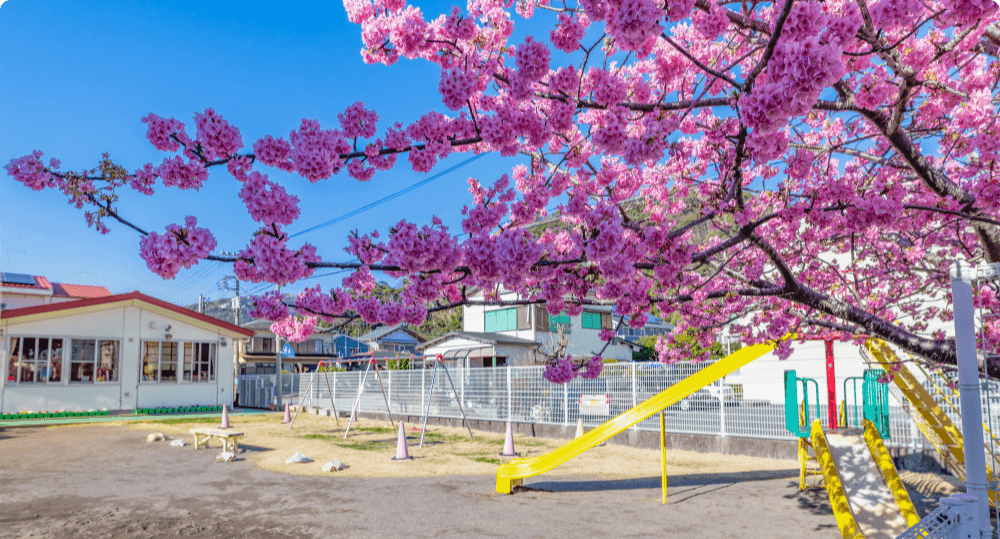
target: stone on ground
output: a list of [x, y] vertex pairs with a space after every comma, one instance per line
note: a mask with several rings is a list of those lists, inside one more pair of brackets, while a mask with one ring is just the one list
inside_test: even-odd
[[342, 470], [348, 467], [339, 460], [332, 460], [325, 464], [322, 469], [325, 472], [333, 472]]
[[232, 462], [235, 458], [235, 452], [223, 452], [216, 456], [216, 460], [220, 462]]
[[307, 463], [312, 462], [312, 459], [304, 455], [299, 453], [295, 453], [294, 455], [290, 457], [286, 460], [286, 464], [301, 463]]
[[165, 435], [161, 432], [156, 432], [148, 435], [147, 438], [147, 442], [165, 441], [166, 439]]

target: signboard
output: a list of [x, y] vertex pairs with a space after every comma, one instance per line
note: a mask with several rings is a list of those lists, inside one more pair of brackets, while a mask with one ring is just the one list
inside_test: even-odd
[[286, 342], [283, 347], [281, 351], [281, 357], [286, 358], [295, 357], [295, 353], [290, 344]]
[[610, 398], [609, 394], [604, 394], [600, 395], [580, 395], [579, 400], [579, 415], [599, 415], [606, 416], [610, 415]]

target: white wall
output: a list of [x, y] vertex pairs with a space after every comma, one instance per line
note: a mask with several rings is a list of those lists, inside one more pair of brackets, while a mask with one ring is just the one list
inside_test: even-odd
[[[5, 324], [0, 342], [0, 357], [4, 358], [0, 369], [0, 412], [5, 413], [29, 410], [40, 411], [94, 409], [126, 410], [141, 407], [232, 404], [233, 399], [235, 350], [234, 339], [226, 337], [226, 347], [220, 345], [220, 331], [201, 328], [175, 317], [138, 307], [121, 307], [102, 311], [18, 324]], [[64, 380], [60, 383], [19, 385], [8, 380], [8, 358], [11, 336], [42, 336], [72, 338], [102, 338], [120, 340], [119, 377], [117, 382], [68, 384], [69, 372], [68, 366], [63, 367]], [[207, 383], [178, 382], [174, 383], [140, 383], [141, 345], [142, 340], [166, 340], [168, 331], [173, 342], [193, 341], [217, 344], [216, 382]], [[64, 346], [67, 354], [63, 365], [68, 365], [68, 346]]]
[[[772, 353], [766, 354], [725, 378], [726, 384], [744, 384], [743, 398], [780, 404], [784, 404], [784, 370], [795, 370], [797, 377], [814, 379], [819, 387], [819, 396], [824, 405], [827, 401], [827, 381], [825, 359], [825, 344], [821, 341], [808, 341], [804, 343], [795, 343], [793, 355], [786, 360], [780, 360]], [[836, 398], [838, 403], [843, 400], [844, 379], [848, 377], [862, 377], [865, 370], [869, 368], [861, 356], [857, 345], [849, 342], [834, 342], [834, 366], [836, 381]], [[814, 390], [810, 384], [810, 405], [815, 401]], [[860, 398], [860, 383], [858, 389]]]

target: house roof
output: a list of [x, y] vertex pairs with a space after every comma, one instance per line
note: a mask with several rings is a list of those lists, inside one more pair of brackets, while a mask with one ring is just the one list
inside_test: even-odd
[[72, 284], [66, 283], [51, 283], [54, 292], [54, 296], [60, 297], [79, 298], [91, 298], [111, 296], [112, 294], [107, 288], [100, 286]]
[[255, 320], [241, 324], [242, 328], [253, 330], [265, 330], [270, 331], [270, 327], [274, 323], [265, 319], [259, 319]]
[[463, 338], [484, 343], [493, 344], [503, 344], [528, 345], [539, 346], [538, 342], [532, 340], [495, 333], [472, 332], [462, 331], [452, 331], [434, 339], [423, 343], [415, 348], [420, 349], [426, 349], [453, 338]]
[[4, 287], [13, 288], [20, 288], [46, 290], [53, 288], [48, 280], [43, 276], [34, 276], [25, 274], [2, 272], [0, 275], [0, 282]]
[[208, 329], [217, 328], [235, 337], [239, 336], [252, 337], [253, 331], [207, 316], [135, 291], [130, 293], [83, 299], [5, 310], [0, 315], [0, 319], [8, 323], [20, 323], [54, 318], [129, 306], [137, 306], [166, 314], [185, 318], [194, 325]]
[[366, 342], [377, 341], [388, 335], [389, 335], [396, 331], [403, 331], [411, 335], [421, 343], [426, 340], [405, 323], [401, 323], [393, 326], [383, 326], [375, 329], [359, 337], [358, 339]]

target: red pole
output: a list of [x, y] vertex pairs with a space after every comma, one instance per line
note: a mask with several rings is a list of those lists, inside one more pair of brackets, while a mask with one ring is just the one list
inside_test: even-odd
[[836, 391], [836, 383], [834, 362], [833, 347], [834, 340], [825, 338], [824, 342], [826, 347], [826, 368], [828, 399], [828, 407], [829, 429], [838, 429]]

